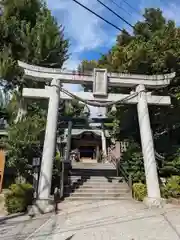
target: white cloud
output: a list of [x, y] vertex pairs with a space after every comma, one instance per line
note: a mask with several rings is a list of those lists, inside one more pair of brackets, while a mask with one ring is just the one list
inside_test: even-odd
[[[65, 30], [68, 36], [76, 42], [72, 47], [73, 53], [83, 52], [82, 51], [94, 49], [104, 44], [108, 44], [109, 36], [107, 32], [103, 28], [103, 21], [92, 14], [71, 0], [63, 0], [59, 1], [51, 0], [47, 0], [47, 3], [50, 8], [55, 14], [59, 12], [59, 17], [57, 14], [56, 16], [65, 26]], [[101, 6], [97, 1], [93, 0], [89, 1], [90, 0], [80, 0], [80, 2], [91, 9], [95, 10], [97, 13], [102, 15], [104, 9]], [[64, 14], [61, 13], [64, 12]]]
[[177, 13], [180, 13], [180, 4], [178, 5], [173, 3], [169, 3], [171, 4], [168, 4], [168, 6], [161, 8], [163, 9], [163, 13], [165, 17], [169, 20], [174, 20], [178, 26], [180, 23], [180, 15]]
[[69, 70], [77, 70], [77, 66], [79, 65], [81, 61], [78, 57], [79, 56], [73, 56], [68, 59], [70, 60], [67, 60], [67, 61], [64, 65], [63, 67]]
[[[113, 32], [109, 33], [106, 28], [108, 26], [103, 21], [77, 4], [71, 0], [46, 0], [49, 8], [51, 9], [57, 20], [65, 26], [65, 31], [66, 35], [70, 40], [71, 45], [70, 52], [72, 55], [66, 65], [72, 69], [77, 68], [79, 62], [79, 57], [82, 52], [87, 51], [98, 49], [98, 48], [103, 46], [110, 47], [118, 31], [112, 29]], [[104, 17], [104, 8], [95, 0], [77, 0], [100, 15]]]

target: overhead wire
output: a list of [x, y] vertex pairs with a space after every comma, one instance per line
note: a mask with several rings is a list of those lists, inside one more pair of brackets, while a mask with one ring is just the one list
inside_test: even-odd
[[[71, 0], [83, 8], [91, 13], [105, 22], [121, 32], [122, 32], [126, 33], [123, 31], [123, 29], [114, 24], [98, 14], [83, 4], [76, 0]], [[122, 17], [115, 12], [106, 5], [99, 0], [96, 0], [105, 7], [119, 18], [135, 30], [135, 28], [132, 24], [127, 21]], [[125, 4], [129, 4], [128, 5], [129, 6], [137, 12], [138, 12], [137, 10], [130, 5], [126, 0], [121, 0], [127, 3]], [[141, 16], [140, 12], [139, 15]], [[126, 32], [128, 34], [130, 33]]]
[[96, 13], [92, 10], [84, 5], [78, 1], [76, 0], [71, 0], [76, 3], [85, 9], [90, 12], [94, 15], [102, 20], [113, 27], [122, 32], [124, 30], [120, 28], [114, 24], [104, 18], [103, 17]]
[[134, 26], [122, 17], [114, 11], [101, 1], [99, 0], [97, 0], [99, 3], [111, 12], [121, 20], [134, 29]]
[[[118, 4], [113, 0], [107, 0], [110, 1], [112, 3], [118, 8], [122, 10], [126, 13], [131, 16], [131, 14], [124, 8]], [[121, 0], [121, 1], [122, 1], [123, 0]]]
[[[139, 15], [142, 16], [140, 12], [135, 8], [126, 0], [122, 0], [125, 4], [129, 6], [129, 8], [130, 8]], [[111, 1], [112, 1], [113, 0], [111, 0]]]

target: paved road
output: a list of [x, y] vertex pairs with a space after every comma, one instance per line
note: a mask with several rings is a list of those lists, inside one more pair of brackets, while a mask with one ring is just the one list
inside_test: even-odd
[[5, 240], [23, 240], [25, 239], [37, 229], [41, 227], [51, 216], [52, 218], [52, 214], [47, 214], [49, 215], [39, 216], [39, 217], [35, 219], [31, 219], [30, 217], [26, 216], [17, 217], [3, 222], [0, 222], [0, 239]]
[[63, 210], [57, 215], [47, 215], [31, 221], [30, 220], [22, 221], [18, 220], [19, 222], [11, 220], [5, 224], [0, 226], [0, 239], [9, 240], [13, 239], [16, 240], [71, 240], [78, 240], [82, 239], [89, 240], [146, 240], [171, 240], [169, 239], [180, 240], [180, 208], [178, 207], [168, 205], [164, 210], [156, 209], [152, 210], [146, 209], [143, 204], [132, 201], [97, 201], [95, 202], [63, 202], [60, 206]]

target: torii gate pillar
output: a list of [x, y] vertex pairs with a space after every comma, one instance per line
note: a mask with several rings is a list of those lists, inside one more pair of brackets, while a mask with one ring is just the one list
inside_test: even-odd
[[36, 201], [36, 205], [44, 212], [49, 212], [51, 207], [53, 211], [53, 206], [49, 204], [49, 197], [51, 188], [52, 172], [54, 156], [56, 143], [56, 137], [58, 117], [58, 113], [60, 98], [60, 80], [56, 79], [53, 79], [51, 83], [50, 94], [49, 101], [47, 118], [45, 136], [43, 150], [41, 165], [39, 181], [38, 190], [38, 200]]
[[160, 193], [160, 189], [159, 185], [157, 169], [155, 157], [154, 147], [152, 134], [149, 114], [147, 100], [146, 98], [147, 94], [145, 91], [145, 87], [144, 85], [140, 85], [136, 87], [136, 92], [138, 92], [138, 98], [137, 109], [138, 115], [139, 125], [141, 140], [142, 149], [144, 162], [144, 166], [146, 179], [148, 198], [145, 198], [144, 201], [148, 206], [157, 205], [161, 205], [162, 201]]

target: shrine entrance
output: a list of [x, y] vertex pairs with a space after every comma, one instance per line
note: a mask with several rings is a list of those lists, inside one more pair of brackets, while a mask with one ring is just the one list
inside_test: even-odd
[[102, 148], [101, 140], [101, 136], [99, 136], [90, 131], [88, 133], [85, 129], [81, 134], [74, 135], [72, 131], [72, 136], [71, 149], [78, 149], [79, 154], [79, 158], [81, 162], [87, 162], [93, 160], [93, 162], [97, 162], [99, 157], [100, 152]]
[[[46, 130], [43, 150], [38, 190], [38, 201], [45, 209], [49, 204], [49, 197], [51, 185], [53, 160], [54, 160], [54, 151], [56, 144], [56, 142], [58, 111], [60, 99], [75, 99], [89, 105], [103, 108], [106, 111], [108, 107], [118, 104], [136, 104], [137, 110], [141, 141], [147, 189], [147, 197], [144, 202], [149, 206], [155, 205], [160, 206], [162, 202], [158, 178], [157, 167], [155, 156], [153, 137], [150, 122], [148, 107], [149, 104], [161, 106], [162, 105], [167, 106], [171, 104], [171, 100], [169, 96], [164, 96], [154, 95], [151, 91], [154, 89], [159, 89], [168, 86], [171, 80], [175, 77], [175, 73], [173, 73], [162, 75], [155, 75], [151, 76], [147, 75], [134, 75], [130, 74], [108, 73], [106, 69], [96, 69], [91, 73], [86, 74], [72, 71], [64, 72], [60, 69], [46, 68], [34, 66], [22, 62], [18, 62], [20, 67], [24, 69], [26, 77], [42, 81], [49, 82], [51, 86], [47, 86], [43, 89], [25, 88], [23, 90], [23, 96], [26, 98], [42, 98], [49, 99], [48, 113], [47, 118]], [[62, 87], [62, 83], [79, 84], [93, 84], [93, 92], [80, 92], [72, 93]], [[131, 90], [129, 94], [114, 94], [108, 93], [108, 86], [113, 87], [125, 87]], [[101, 134], [103, 155], [106, 156], [107, 154], [106, 138], [104, 129], [102, 129]]]
[[[98, 129], [94, 130], [95, 129], [89, 129], [83, 128], [85, 129], [72, 129], [71, 131], [70, 148], [70, 152], [74, 152], [73, 151], [78, 153], [78, 161], [83, 162], [101, 162], [102, 158], [102, 130]], [[106, 140], [105, 138], [106, 144], [107, 148], [110, 138], [108, 130], [105, 130], [105, 134]], [[65, 147], [65, 145], [68, 141], [67, 137], [65, 137], [69, 135], [67, 133], [68, 129], [66, 129], [65, 132], [64, 137], [62, 141]]]
[[81, 146], [79, 147], [80, 157], [80, 161], [86, 161], [87, 158], [87, 160], [89, 159], [96, 160], [95, 147], [91, 146]]

